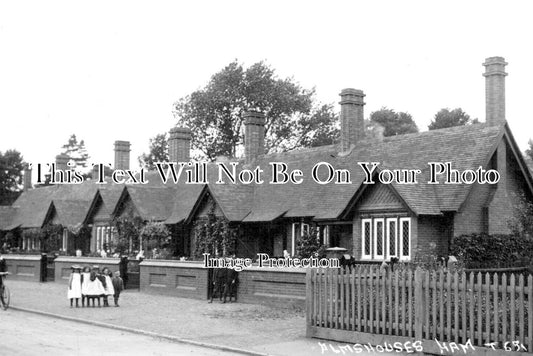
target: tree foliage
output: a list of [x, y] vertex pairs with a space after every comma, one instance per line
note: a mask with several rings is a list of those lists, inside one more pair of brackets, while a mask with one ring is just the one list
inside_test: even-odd
[[458, 258], [468, 268], [492, 268], [517, 266], [522, 266], [530, 262], [533, 251], [533, 237], [513, 234], [499, 234], [495, 235], [479, 234], [471, 234], [454, 237], [452, 246], [450, 248], [450, 253]]
[[195, 224], [193, 230], [195, 241], [195, 247], [194, 256], [197, 260], [202, 258], [203, 253], [208, 253], [213, 256], [217, 255], [221, 257], [228, 257], [233, 255], [236, 251], [237, 231], [230, 227], [228, 221], [222, 217], [216, 216], [215, 211], [215, 206], [213, 203], [209, 211], [206, 219], [198, 220]]
[[[162, 250], [167, 248], [170, 242], [171, 236], [170, 232], [164, 223], [160, 222], [156, 222], [150, 221], [145, 224], [142, 228], [140, 232], [140, 236], [143, 244], [146, 248], [147, 252], [155, 251], [154, 249]], [[148, 252], [147, 256], [151, 256], [152, 254]]]
[[145, 167], [151, 170], [155, 169], [155, 162], [169, 162], [168, 144], [167, 133], [161, 133], [150, 139], [149, 144], [149, 153], [143, 153], [138, 159], [139, 163], [141, 167]]
[[462, 110], [461, 108], [457, 108], [453, 110], [446, 108], [440, 109], [440, 111], [436, 113], [434, 118], [428, 127], [429, 130], [433, 130], [457, 126], [460, 126], [478, 123], [478, 119], [471, 119], [469, 115]]
[[22, 181], [22, 173], [24, 168], [23, 159], [19, 151], [13, 150], [8, 150], [4, 153], [0, 152], [0, 205], [8, 205], [14, 201], [18, 195]]
[[324, 257], [325, 253], [325, 245], [321, 244], [318, 237], [318, 232], [315, 227], [311, 227], [309, 230], [304, 232], [303, 236], [297, 239], [296, 250], [295, 256], [298, 258], [305, 258], [316, 257], [320, 258]]
[[[113, 224], [115, 235], [111, 246], [113, 251], [122, 254], [133, 251], [138, 249], [139, 251], [140, 235], [143, 225], [143, 219], [137, 216], [122, 216], [114, 220]], [[131, 245], [131, 251], [130, 250], [130, 243]]]
[[78, 141], [78, 140], [75, 134], [72, 134], [65, 145], [62, 146], [62, 154], [68, 155], [71, 160], [73, 160], [78, 168], [86, 168], [88, 167], [87, 163], [89, 158], [85, 145], [84, 140]]
[[531, 262], [533, 254], [533, 203], [523, 194], [517, 197], [512, 217], [507, 221], [511, 234], [498, 234], [494, 235], [478, 234], [465, 235], [454, 238], [450, 253], [462, 259], [467, 267], [475, 268], [480, 266], [487, 267], [499, 267], [522, 266]]
[[514, 235], [520, 236], [533, 237], [533, 203], [524, 194], [520, 194], [515, 200], [514, 210], [512, 216], [507, 222], [509, 228]]
[[528, 149], [525, 151], [526, 161], [528, 164], [528, 166], [531, 161], [533, 164], [533, 140], [530, 139], [528, 142]]
[[34, 228], [26, 229], [22, 231], [22, 236], [24, 239], [28, 239], [40, 242], [40, 252], [58, 252], [62, 248], [62, 244], [63, 226], [59, 224], [48, 224], [40, 228]]
[[214, 74], [206, 86], [177, 101], [175, 105], [174, 114], [180, 125], [189, 127], [192, 131], [192, 147], [201, 153], [203, 157], [211, 160], [221, 155], [235, 157], [243, 144], [244, 122], [244, 113], [250, 109], [260, 110], [266, 115], [265, 138], [266, 152], [283, 151], [301, 147], [317, 146], [331, 143], [337, 132], [337, 120], [330, 105], [317, 105], [314, 100], [314, 89], [304, 89], [292, 78], [279, 78], [271, 67], [263, 62], [256, 63], [246, 68], [235, 60], [218, 72]]
[[411, 115], [405, 112], [396, 112], [392, 109], [389, 109], [383, 106], [380, 110], [372, 112], [370, 115], [370, 121], [371, 121], [380, 125], [383, 127], [383, 134], [385, 137], [390, 136], [400, 135], [410, 133], [415, 133], [419, 132], [419, 130]]

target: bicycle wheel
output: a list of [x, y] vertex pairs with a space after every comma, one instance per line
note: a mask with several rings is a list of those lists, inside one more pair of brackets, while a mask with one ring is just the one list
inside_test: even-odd
[[4, 286], [3, 290], [0, 296], [1, 306], [4, 310], [7, 310], [8, 306], [9, 308], [10, 298], [10, 293], [8, 287]]

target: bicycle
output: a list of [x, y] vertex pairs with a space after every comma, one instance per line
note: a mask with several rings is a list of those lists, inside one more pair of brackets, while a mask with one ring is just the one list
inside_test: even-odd
[[4, 281], [5, 277], [10, 273], [8, 272], [0, 272], [0, 277], [2, 280], [2, 284], [0, 288], [0, 305], [3, 310], [7, 310], [9, 306], [10, 300], [10, 292]]

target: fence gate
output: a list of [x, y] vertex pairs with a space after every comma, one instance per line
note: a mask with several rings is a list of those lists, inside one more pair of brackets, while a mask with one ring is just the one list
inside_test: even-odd
[[[415, 271], [404, 268], [393, 271], [372, 266], [357, 266], [352, 269], [309, 269], [307, 273], [306, 316], [307, 336], [352, 343], [379, 345], [386, 348], [397, 342], [407, 345], [418, 341], [424, 352], [453, 355], [463, 351], [462, 344], [472, 355], [481, 351], [487, 355], [532, 355], [533, 345], [533, 277], [494, 274], [454, 273], [443, 270], [430, 272], [419, 269]], [[451, 343], [460, 348], [454, 350]]]
[[126, 289], [140, 289], [140, 265], [139, 267], [140, 260], [129, 260], [126, 258], [121, 259], [119, 268], [122, 276], [126, 276], [126, 278], [123, 278]]
[[41, 269], [41, 280], [44, 282], [51, 282], [55, 281], [55, 263], [54, 263], [56, 256], [54, 255], [48, 255], [44, 254], [42, 255], [41, 264], [42, 268]]

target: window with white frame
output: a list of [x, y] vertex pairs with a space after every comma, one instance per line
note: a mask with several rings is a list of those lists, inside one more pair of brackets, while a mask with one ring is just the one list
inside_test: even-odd
[[365, 218], [361, 220], [361, 258], [369, 260], [389, 260], [394, 257], [404, 260], [409, 260], [411, 256], [411, 218], [407, 217], [386, 217], [374, 217], [372, 218]]
[[400, 218], [400, 223], [399, 233], [401, 246], [400, 251], [400, 259], [409, 260], [411, 256], [411, 222], [410, 218]]
[[386, 230], [387, 242], [387, 251], [389, 258], [398, 257], [397, 228], [397, 219], [395, 218], [387, 218], [386, 221], [386, 226], [387, 232]]
[[362, 222], [362, 258], [365, 259], [370, 259], [372, 258], [372, 254], [371, 250], [372, 246], [372, 219], [363, 219]]
[[296, 252], [296, 247], [297, 239], [300, 237], [304, 236], [305, 233], [309, 233], [310, 229], [310, 228], [309, 224], [301, 222], [297, 222], [292, 224], [291, 243], [291, 248], [290, 252], [291, 256], [294, 256]]
[[99, 251], [109, 249], [109, 244], [112, 242], [113, 234], [111, 227], [107, 226], [97, 226], [96, 229], [96, 251]]
[[68, 230], [66, 229], [63, 230], [62, 241], [62, 249], [63, 251], [67, 251], [68, 249]]

